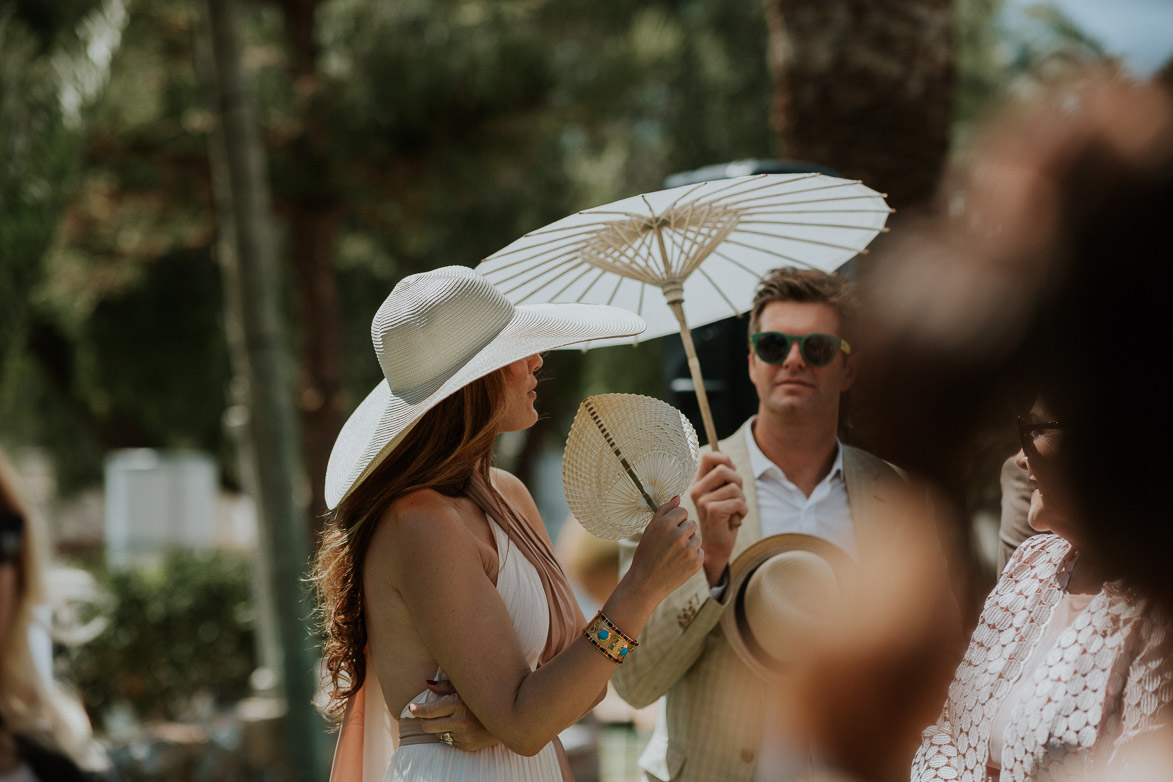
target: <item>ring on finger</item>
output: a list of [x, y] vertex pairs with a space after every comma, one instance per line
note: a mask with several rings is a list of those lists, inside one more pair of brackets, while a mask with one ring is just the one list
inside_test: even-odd
[[454, 740], [451, 732], [446, 731], [439, 734], [439, 740], [443, 743], [450, 746], [454, 746]]

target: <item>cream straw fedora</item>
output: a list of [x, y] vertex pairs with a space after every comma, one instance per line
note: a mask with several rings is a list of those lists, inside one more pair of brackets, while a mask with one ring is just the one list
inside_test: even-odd
[[801, 653], [809, 632], [824, 625], [841, 594], [841, 580], [853, 563], [849, 556], [838, 547], [820, 538], [798, 533], [787, 533], [764, 538], [751, 545], [731, 563], [729, 575], [730, 604], [721, 616], [721, 625], [729, 644], [748, 667], [763, 680], [777, 679]]
[[631, 312], [607, 305], [567, 304], [513, 305], [483, 277], [467, 267], [451, 266], [403, 278], [377, 311], [372, 323], [372, 341], [384, 378], [349, 417], [336, 440], [327, 467], [325, 497], [329, 508], [335, 508], [402, 440], [408, 431], [427, 411], [465, 385], [515, 361], [540, 352], [595, 339], [635, 335], [645, 330], [644, 320]]

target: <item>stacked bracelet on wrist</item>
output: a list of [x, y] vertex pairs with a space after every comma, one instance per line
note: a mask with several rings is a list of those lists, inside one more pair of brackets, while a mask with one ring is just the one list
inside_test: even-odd
[[606, 617], [600, 610], [584, 630], [584, 634], [589, 641], [613, 662], [622, 663], [628, 654], [631, 648], [638, 646], [638, 642], [624, 633]]

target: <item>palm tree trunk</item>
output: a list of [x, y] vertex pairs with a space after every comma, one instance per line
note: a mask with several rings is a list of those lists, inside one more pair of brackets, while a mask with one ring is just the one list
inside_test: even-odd
[[318, 52], [314, 36], [319, 0], [280, 0], [284, 21], [287, 60], [292, 80], [299, 86], [300, 120], [294, 133], [280, 141], [280, 152], [298, 160], [298, 181], [275, 195], [277, 210], [285, 224], [299, 330], [298, 389], [304, 452], [309, 484], [309, 537], [311, 549], [316, 547], [327, 510], [323, 493], [329, 453], [343, 422], [345, 405], [341, 376], [341, 326], [333, 256], [342, 201], [321, 185], [331, 181], [331, 158], [328, 151], [329, 136], [320, 117], [330, 109], [327, 85], [316, 69]]
[[768, 57], [775, 88], [771, 119], [785, 157], [819, 163], [888, 194], [888, 202], [899, 211], [918, 205], [933, 195], [947, 158], [953, 101], [952, 1], [946, 0], [838, 0], [819, 2], [804, 0], [767, 0]]

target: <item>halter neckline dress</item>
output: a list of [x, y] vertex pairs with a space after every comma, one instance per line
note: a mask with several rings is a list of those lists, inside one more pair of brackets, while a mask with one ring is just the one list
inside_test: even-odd
[[[441, 743], [426, 743], [403, 745], [396, 750], [382, 782], [562, 782], [563, 778], [555, 743], [551, 742], [533, 757], [522, 756], [499, 744], [470, 753]], [[511, 619], [513, 628], [532, 671], [537, 668], [550, 628], [549, 607], [538, 572], [521, 551], [515, 548], [506, 532], [493, 516], [486, 512], [498, 552], [499, 566], [496, 586]], [[425, 703], [435, 700], [439, 697], [425, 688], [410, 703]], [[414, 719], [406, 707], [399, 716], [399, 720]], [[435, 680], [447, 680], [443, 670], [437, 670]]]

